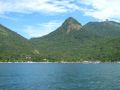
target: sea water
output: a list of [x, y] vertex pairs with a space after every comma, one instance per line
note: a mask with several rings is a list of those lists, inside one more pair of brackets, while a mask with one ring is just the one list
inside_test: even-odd
[[120, 64], [76, 64], [72, 64], [52, 63], [46, 63], [48, 64], [42, 63], [29, 63], [31, 64], [23, 63], [1, 63], [0, 66], [0, 90], [120, 90]]

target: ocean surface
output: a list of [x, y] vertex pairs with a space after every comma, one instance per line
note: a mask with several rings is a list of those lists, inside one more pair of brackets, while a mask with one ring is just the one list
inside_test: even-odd
[[1, 63], [0, 66], [0, 90], [120, 90], [120, 64], [54, 64], [56, 63], [43, 64], [37, 63], [39, 64], [21, 64], [23, 63], [15, 64], [16, 63], [9, 64], [5, 64]]

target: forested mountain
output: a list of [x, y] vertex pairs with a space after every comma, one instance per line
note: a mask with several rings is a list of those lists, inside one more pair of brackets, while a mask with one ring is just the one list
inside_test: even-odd
[[0, 61], [54, 61], [60, 61], [58, 62], [65, 61], [72, 61], [72, 62], [88, 60], [93, 61], [97, 61], [99, 60], [104, 62], [105, 61], [120, 61], [120, 23], [115, 22], [111, 21], [97, 22], [90, 22], [84, 25], [81, 25], [78, 21], [71, 17], [65, 20], [65, 21], [58, 29], [54, 31], [49, 34], [42, 37], [36, 38], [32, 38], [29, 40], [28, 40], [16, 33], [7, 28], [2, 25], [0, 25]]
[[0, 25], [0, 61], [15, 61], [19, 59], [20, 60], [24, 60], [22, 59], [26, 60], [24, 59], [29, 56], [32, 52], [32, 47], [28, 40], [21, 36], [15, 32], [14, 32], [2, 25]]
[[60, 61], [75, 61], [92, 60], [111, 61], [115, 61], [120, 60], [120, 24], [115, 22], [110, 21], [98, 22], [90, 22], [86, 24], [83, 26], [73, 18], [71, 17], [70, 17], [55, 31], [43, 37], [39, 38], [33, 38], [30, 40], [37, 48], [39, 50], [40, 56], [53, 61], [55, 60]]

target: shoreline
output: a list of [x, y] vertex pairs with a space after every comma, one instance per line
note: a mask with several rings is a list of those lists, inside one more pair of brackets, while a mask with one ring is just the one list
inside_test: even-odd
[[108, 64], [120, 64], [120, 62], [107, 62], [93, 61], [85, 61], [81, 62], [0, 62], [0, 64], [11, 64], [9, 63], [13, 64], [11, 63], [20, 64], [50, 64], [54, 63], [61, 64], [105, 64], [103, 63]]

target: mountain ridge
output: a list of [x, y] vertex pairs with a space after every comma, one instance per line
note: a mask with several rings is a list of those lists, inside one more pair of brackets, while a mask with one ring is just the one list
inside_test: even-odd
[[6, 27], [2, 25], [0, 25], [0, 60], [7, 61], [14, 61], [16, 59], [17, 61], [17, 59], [21, 60], [20, 59], [22, 60], [26, 58], [25, 57], [29, 55], [29, 54], [33, 52], [32, 51], [33, 48], [31, 44], [30, 46], [30, 43], [27, 39], [13, 31]]
[[[105, 61], [119, 61], [120, 59], [120, 24], [116, 22], [111, 21], [97, 22], [89, 22], [84, 25], [80, 24], [77, 20], [71, 17], [70, 17], [66, 19], [63, 24], [54, 31], [42, 37], [36, 38], [31, 38], [30, 40], [26, 39], [20, 35], [14, 32], [7, 28], [0, 27], [0, 32], [1, 38], [0, 36], [1, 41], [0, 46], [0, 62], [1, 60], [6, 61], [39, 61], [37, 62], [44, 61], [51, 61], [49, 62], [59, 61], [57, 62], [65, 61], [69, 62], [70, 61], [74, 62], [79, 61], [89, 60], [96, 61], [94, 60]], [[9, 35], [8, 33], [5, 32], [10, 32], [8, 31], [13, 32]], [[13, 54], [11, 54], [11, 50]], [[7, 38], [5, 37], [9, 37], [10, 38]], [[5, 52], [6, 50], [7, 52], [7, 53]], [[13, 48], [13, 52], [12, 50]], [[1, 51], [2, 49], [2, 53]]]
[[[51, 33], [44, 37], [34, 39], [34, 38], [30, 40], [37, 48], [41, 55], [49, 60], [49, 59], [54, 61], [55, 60], [62, 61], [60, 60], [67, 61], [71, 61], [94, 60], [98, 60], [103, 61], [107, 60], [112, 61], [115, 59], [118, 60], [119, 56], [113, 57], [117, 54], [114, 53], [116, 53], [120, 54], [114, 46], [118, 47], [118, 51], [120, 49], [118, 45], [120, 44], [119, 41], [117, 41], [120, 37], [120, 30], [119, 25], [118, 25], [115, 23], [111, 23], [110, 21], [100, 22], [90, 22], [81, 27], [80, 30], [75, 30], [67, 34], [66, 33], [66, 32], [61, 33], [57, 31], [66, 31], [65, 29], [67, 28], [69, 24], [67, 23], [68, 24], [64, 26], [64, 23], [66, 23], [66, 19], [65, 22], [55, 31]], [[108, 41], [110, 41], [111, 40], [116, 40], [117, 45], [115, 45]], [[116, 50], [116, 52], [114, 52], [115, 50]], [[113, 56], [110, 55], [114, 54], [113, 55]], [[110, 43], [105, 43], [108, 42]], [[112, 49], [114, 50], [113, 52]], [[69, 21], [68, 19], [67, 21]], [[108, 46], [110, 47], [107, 47]]]

